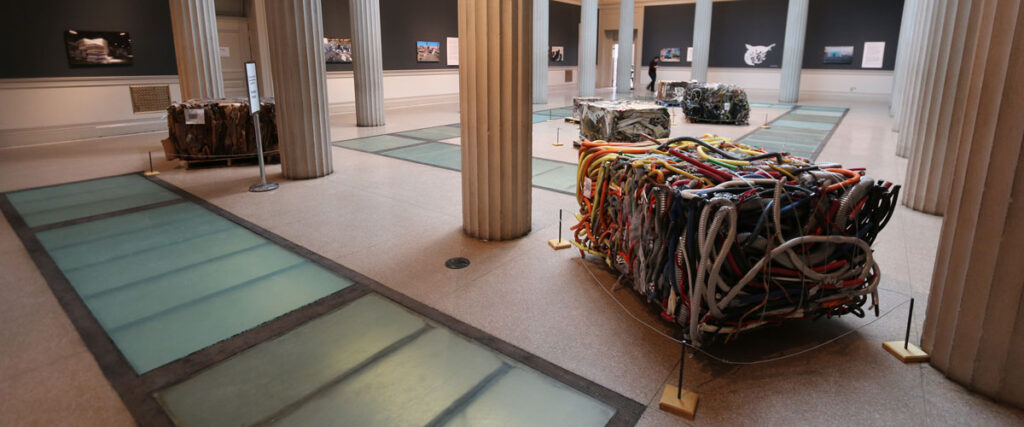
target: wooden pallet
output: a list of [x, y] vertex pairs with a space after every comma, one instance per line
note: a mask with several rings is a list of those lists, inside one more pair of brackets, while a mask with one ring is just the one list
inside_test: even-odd
[[[220, 167], [225, 167], [241, 165], [253, 165], [258, 164], [258, 157], [254, 155], [243, 157], [187, 160], [183, 160], [186, 169], [200, 169]], [[273, 164], [280, 163], [280, 157], [279, 153], [264, 154], [264, 160], [265, 164]]]

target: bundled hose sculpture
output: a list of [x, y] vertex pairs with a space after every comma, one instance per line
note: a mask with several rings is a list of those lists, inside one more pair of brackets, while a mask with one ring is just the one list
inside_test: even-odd
[[683, 109], [688, 121], [696, 123], [723, 123], [741, 125], [748, 124], [750, 108], [746, 92], [740, 87], [733, 85], [701, 83], [691, 82], [686, 88], [682, 104]]
[[724, 333], [727, 339], [734, 333], [789, 319], [813, 319], [853, 314], [863, 318], [868, 296], [877, 317], [880, 271], [869, 247], [893, 214], [900, 186], [863, 176], [863, 172], [833, 164], [813, 164], [807, 160], [782, 153], [771, 153], [725, 139], [707, 135], [700, 139], [686, 137], [642, 143], [612, 143], [584, 140], [579, 157], [577, 198], [580, 206], [579, 223], [573, 227], [576, 247], [582, 252], [603, 257], [608, 266], [620, 272], [645, 299], [659, 308], [663, 319], [680, 325], [697, 346], [705, 335]]

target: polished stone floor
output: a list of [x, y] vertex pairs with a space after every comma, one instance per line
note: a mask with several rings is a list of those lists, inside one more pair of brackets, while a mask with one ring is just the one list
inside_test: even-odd
[[[633, 320], [599, 287], [611, 288], [615, 277], [592, 260], [582, 261], [574, 251], [552, 252], [545, 243], [557, 234], [558, 209], [576, 210], [573, 196], [534, 188], [532, 233], [510, 242], [480, 242], [461, 232], [461, 179], [457, 172], [343, 148], [334, 147], [335, 173], [321, 180], [291, 181], [281, 179], [279, 166], [269, 166], [270, 179], [282, 182], [279, 190], [258, 195], [245, 190], [256, 178], [255, 167], [240, 167], [186, 171], [167, 161], [156, 162], [161, 178], [235, 214], [454, 317], [648, 406], [640, 425], [676, 425], [688, 423], [656, 409], [663, 385], [675, 381], [679, 364], [678, 346]], [[773, 363], [731, 366], [699, 355], [686, 359], [685, 387], [702, 394], [695, 424], [719, 425], [852, 424], [1021, 425], [1024, 413], [971, 393], [927, 365], [902, 365], [881, 349], [881, 341], [902, 338], [907, 296], [914, 295], [921, 308], [927, 295], [941, 219], [900, 207], [874, 246], [881, 261], [883, 310], [899, 309], [869, 325], [873, 318], [798, 323], [756, 332], [710, 351], [730, 359], [751, 361], [801, 351], [857, 327], [853, 333], [815, 351]], [[0, 425], [131, 425], [133, 421], [8, 223], [0, 220], [0, 361]], [[146, 151], [160, 151], [160, 133], [0, 150], [0, 192], [140, 171], [146, 166]], [[895, 141], [885, 103], [815, 98], [801, 100], [802, 105], [850, 108], [817, 159], [867, 168], [871, 176], [900, 183], [904, 178], [907, 160], [894, 157]], [[457, 123], [457, 103], [389, 109], [387, 127], [356, 128], [352, 114], [332, 116], [332, 140], [337, 141]], [[552, 146], [557, 134], [566, 143], [573, 125], [555, 121], [535, 123], [534, 157], [573, 162], [572, 145]], [[677, 122], [672, 135], [716, 134], [736, 138], [755, 130], [761, 122], [754, 115], [750, 126], [698, 125]], [[627, 288], [612, 292], [635, 315], [658, 328], [664, 327]], [[456, 256], [469, 257], [473, 263], [464, 270], [446, 270], [444, 260]], [[569, 105], [572, 92], [555, 90], [546, 109]], [[923, 310], [917, 310], [912, 337], [917, 340]], [[770, 121], [786, 111], [768, 110]], [[772, 103], [771, 94], [752, 100]]]

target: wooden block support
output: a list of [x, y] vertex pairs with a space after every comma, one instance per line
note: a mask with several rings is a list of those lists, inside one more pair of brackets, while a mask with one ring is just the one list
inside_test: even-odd
[[549, 246], [550, 246], [555, 250], [567, 249], [571, 247], [571, 243], [564, 239], [552, 239], [548, 241]]
[[929, 361], [930, 357], [928, 354], [912, 343], [908, 345], [906, 349], [904, 347], [904, 341], [889, 341], [882, 344], [883, 348], [903, 362], [906, 363], [917, 363]]
[[670, 385], [666, 385], [663, 392], [659, 405], [659, 409], [693, 421], [699, 397], [699, 394], [684, 390], [682, 392], [682, 399], [677, 398], [677, 387]]

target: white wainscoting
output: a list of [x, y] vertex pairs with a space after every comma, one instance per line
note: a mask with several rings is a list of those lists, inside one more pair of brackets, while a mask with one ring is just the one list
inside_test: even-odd
[[129, 85], [169, 85], [172, 101], [181, 100], [177, 76], [106, 76], [101, 77], [71, 77], [16, 79], [0, 79], [0, 147], [5, 147], [156, 131], [166, 129], [166, 112], [137, 114], [132, 112]]

